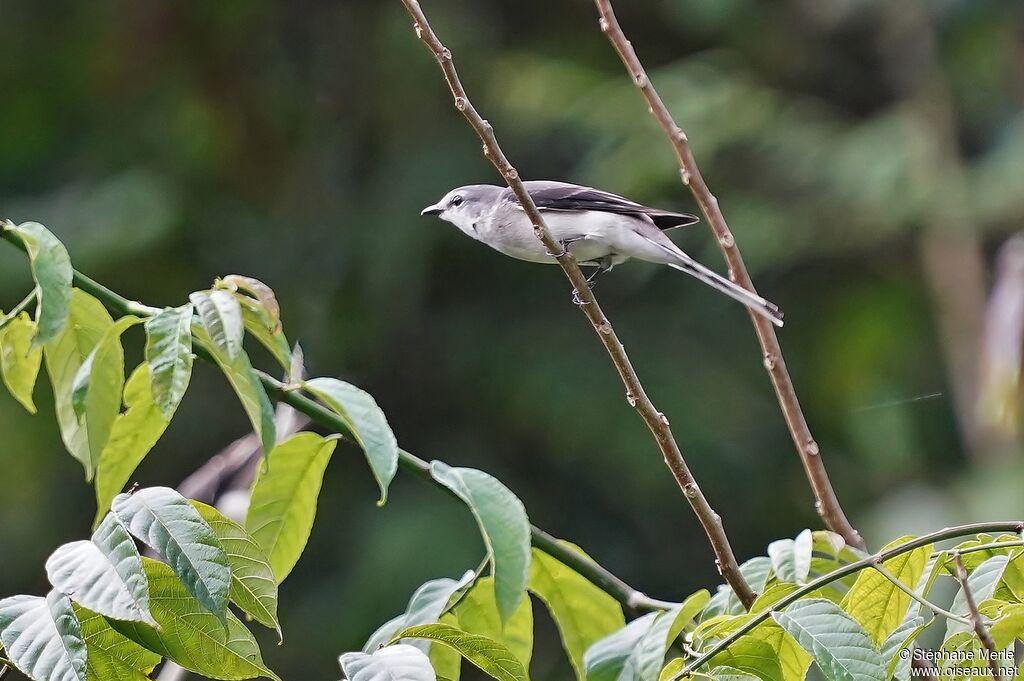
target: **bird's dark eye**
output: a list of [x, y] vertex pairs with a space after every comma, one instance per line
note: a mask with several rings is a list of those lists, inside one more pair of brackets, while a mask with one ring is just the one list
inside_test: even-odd
[[455, 195], [451, 200], [450, 204], [453, 206], [458, 206], [462, 204], [463, 202], [463, 197], [460, 195]]

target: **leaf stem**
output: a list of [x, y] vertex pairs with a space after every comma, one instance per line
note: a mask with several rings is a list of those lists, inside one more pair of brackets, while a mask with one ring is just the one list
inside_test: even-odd
[[[711, 192], [701, 174], [684, 131], [677, 125], [651, 81], [631, 44], [618, 23], [610, 0], [594, 0], [600, 17], [600, 26], [644, 97], [650, 112], [669, 139], [678, 161], [682, 181], [690, 190], [700, 207], [727, 262], [732, 280], [752, 293], [756, 292], [738, 247], [716, 198]], [[768, 372], [787, 425], [815, 497], [816, 510], [828, 528], [841, 535], [850, 546], [865, 549], [864, 540], [848, 520], [837, 498], [821, 457], [819, 448], [811, 433], [802, 410], [773, 325], [758, 314], [750, 312], [763, 357], [763, 365]]]
[[955, 567], [955, 576], [960, 585], [970, 617], [967, 623], [972, 627], [977, 637], [988, 653], [986, 657], [991, 672], [994, 679], [1000, 679], [1001, 675], [997, 660], [997, 648], [986, 626], [978, 609], [977, 603], [968, 583], [968, 576], [959, 551], [952, 551]]
[[554, 239], [518, 173], [499, 146], [492, 125], [481, 116], [472, 104], [456, 70], [451, 51], [443, 45], [432, 29], [417, 0], [402, 0], [412, 20], [417, 37], [430, 49], [438, 63], [452, 95], [455, 107], [464, 117], [480, 139], [485, 156], [501, 174], [533, 225], [535, 235], [553, 256], [574, 288], [574, 299], [589, 321], [609, 356], [625, 388], [627, 402], [636, 410], [647, 426], [676, 482], [701, 524], [714, 553], [718, 569], [748, 610], [756, 596], [740, 571], [721, 518], [713, 509], [699, 487], [675, 439], [666, 416], [657, 409], [646, 393], [624, 348], [571, 253]]
[[809, 582], [781, 598], [770, 606], [754, 615], [741, 626], [709, 648], [685, 667], [681, 672], [673, 677], [670, 681], [676, 681], [690, 675], [739, 638], [770, 617], [772, 612], [779, 611], [804, 596], [845, 577], [931, 543], [984, 532], [1020, 532], [1024, 527], [1024, 521], [995, 521], [950, 527], [930, 533], [848, 564]]
[[969, 626], [972, 624], [970, 620], [943, 609], [925, 598], [917, 594], [913, 589], [909, 588], [880, 563], [876, 563], [871, 566], [895, 586], [912, 599], [936, 614], [946, 618]]
[[0, 331], [4, 328], [29, 307], [36, 298], [38, 294], [38, 289], [34, 287], [31, 292], [7, 314], [0, 318]]

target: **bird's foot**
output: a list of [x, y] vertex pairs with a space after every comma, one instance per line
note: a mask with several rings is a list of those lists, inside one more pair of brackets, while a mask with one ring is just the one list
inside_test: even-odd
[[[572, 293], [571, 300], [574, 305], [581, 306], [587, 305], [590, 303], [582, 299], [578, 290], [574, 288]], [[590, 288], [589, 283], [587, 288]]]
[[549, 251], [546, 254], [556, 259], [559, 259], [565, 256], [568, 252], [568, 248], [572, 243], [586, 239], [588, 237], [583, 236], [579, 237], [574, 237], [562, 240], [558, 242], [560, 249], [561, 249], [559, 253], [553, 253]]

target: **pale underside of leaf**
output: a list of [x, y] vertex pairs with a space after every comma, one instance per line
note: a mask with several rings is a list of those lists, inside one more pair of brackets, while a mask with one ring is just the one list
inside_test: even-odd
[[0, 600], [0, 642], [3, 646], [5, 655], [17, 668], [34, 681], [86, 681], [86, 645], [69, 598], [53, 590], [47, 597], [25, 596], [15, 596]]
[[148, 585], [137, 548], [131, 536], [114, 513], [109, 513], [93, 534], [91, 539], [65, 544], [57, 549], [46, 562], [46, 569], [50, 583], [77, 603], [90, 610], [112, 618], [153, 623], [149, 608]]
[[435, 681], [436, 675], [426, 654], [418, 648], [410, 645], [396, 644], [376, 651], [370, 654], [360, 652], [346, 653], [340, 656], [340, 663], [342, 670], [349, 681]]
[[307, 390], [323, 402], [344, 421], [363, 450], [381, 491], [380, 505], [386, 501], [388, 488], [396, 472], [399, 458], [397, 441], [383, 413], [372, 396], [354, 385], [332, 378], [314, 378], [304, 383]]
[[495, 478], [481, 471], [468, 468], [453, 468], [438, 460], [431, 463], [431, 473], [434, 479], [447, 487], [465, 502], [476, 519], [491, 561], [498, 607], [503, 620], [507, 620], [515, 611], [524, 596], [529, 576], [531, 550], [529, 521], [523, 504], [511, 491]]
[[170, 488], [154, 487], [141, 489], [133, 494], [121, 494], [113, 500], [112, 509], [132, 534], [163, 556], [191, 594], [211, 612], [223, 620], [226, 614], [231, 575], [224, 549], [212, 530], [186, 499]]

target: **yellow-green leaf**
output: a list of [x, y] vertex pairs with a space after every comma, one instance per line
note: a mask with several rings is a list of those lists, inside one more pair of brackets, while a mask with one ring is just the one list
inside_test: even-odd
[[336, 446], [336, 438], [324, 438], [312, 433], [298, 433], [271, 450], [265, 468], [259, 472], [253, 488], [245, 527], [267, 555], [278, 583], [282, 582], [291, 571], [304, 549], [314, 522], [317, 502], [325, 469]]
[[[844, 608], [865, 630], [876, 645], [881, 644], [902, 622], [912, 599], [877, 570], [869, 568], [861, 571], [843, 601]], [[897, 556], [883, 563], [883, 567], [904, 586], [911, 590], [916, 587], [923, 574], [933, 549], [929, 544]], [[908, 535], [889, 543], [883, 550], [904, 544], [914, 538]]]
[[584, 679], [582, 660], [584, 652], [596, 641], [623, 627], [625, 623], [622, 609], [618, 602], [591, 582], [561, 562], [538, 549], [533, 549], [528, 587], [548, 608], [561, 636], [563, 645], [578, 679]]
[[111, 626], [129, 639], [193, 672], [209, 678], [231, 681], [259, 677], [280, 681], [279, 677], [265, 666], [257, 643], [251, 633], [232, 613], [228, 612], [226, 624], [205, 608], [188, 593], [178, 578], [168, 566], [160, 562], [144, 558], [143, 562], [149, 582], [152, 614], [160, 626], [156, 628], [144, 624], [110, 620]]
[[154, 403], [147, 366], [143, 363], [133, 371], [125, 386], [124, 399], [126, 410], [115, 418], [108, 441], [101, 454], [96, 474], [95, 487], [97, 502], [97, 512], [94, 525], [98, 525], [107, 512], [115, 496], [121, 492], [138, 466], [163, 434], [169, 423]]
[[[112, 424], [120, 409], [121, 393], [120, 386], [115, 394], [106, 390], [95, 400], [81, 422], [75, 413], [72, 401], [74, 381], [78, 370], [114, 323], [109, 314], [98, 300], [76, 288], [72, 294], [67, 325], [44, 347], [44, 360], [54, 393], [56, 414], [64, 443], [69, 452], [83, 464], [87, 479], [91, 480], [103, 449], [108, 440]], [[123, 357], [115, 351], [107, 362], [115, 368], [109, 374], [116, 384], [116, 368], [120, 365], [123, 382]]]
[[14, 398], [33, 414], [37, 412], [32, 395], [42, 360], [42, 348], [32, 343], [36, 333], [36, 326], [27, 313], [23, 312], [13, 319], [0, 330], [0, 373], [6, 386]]
[[281, 630], [277, 615], [278, 595], [278, 586], [266, 555], [255, 540], [238, 524], [222, 515], [217, 509], [195, 500], [191, 502], [219, 539], [227, 556], [231, 574], [230, 600], [256, 621], [276, 631], [280, 640]]

